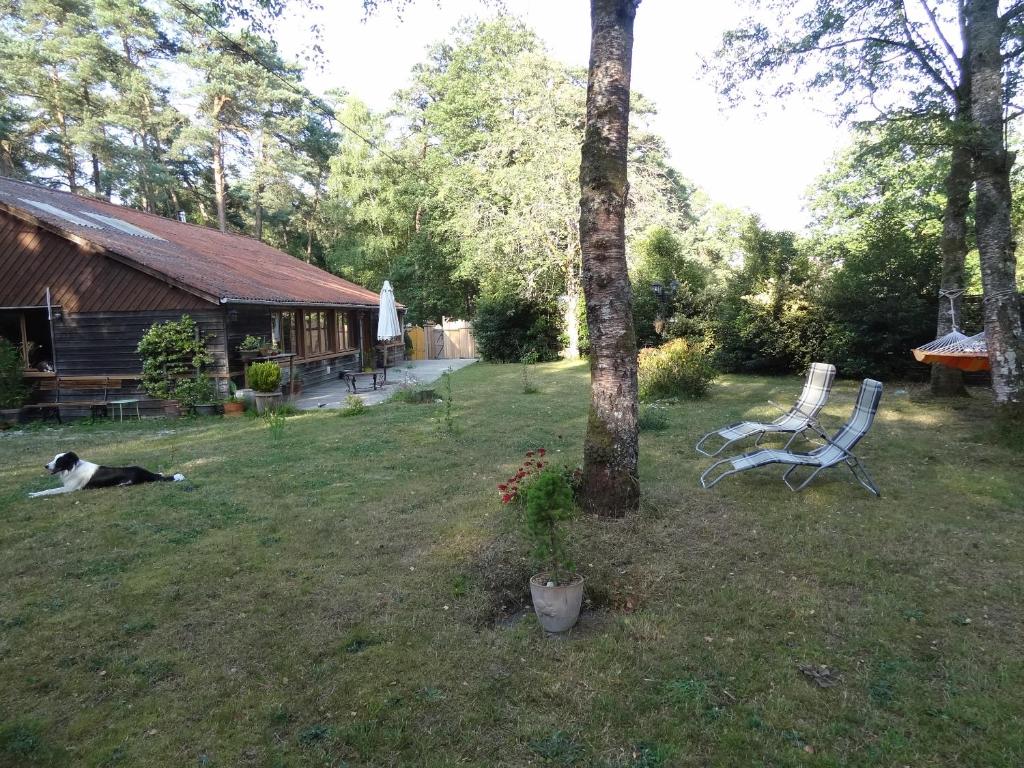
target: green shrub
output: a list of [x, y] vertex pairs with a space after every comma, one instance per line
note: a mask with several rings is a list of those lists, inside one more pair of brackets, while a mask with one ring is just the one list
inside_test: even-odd
[[209, 404], [216, 401], [216, 391], [212, 380], [205, 376], [178, 381], [175, 388], [175, 398], [186, 408], [191, 409], [200, 404]]
[[656, 404], [645, 404], [640, 406], [638, 417], [638, 426], [641, 431], [659, 431], [668, 428], [668, 419], [664, 407]]
[[710, 356], [703, 347], [683, 339], [676, 339], [656, 348], [649, 348], [639, 351], [639, 395], [642, 400], [651, 400], [670, 397], [685, 397], [696, 398], [704, 395], [717, 374], [712, 364]]
[[512, 296], [498, 296], [485, 299], [479, 303], [476, 316], [473, 321], [473, 330], [478, 352], [483, 359], [490, 362], [519, 362], [527, 355], [534, 354], [538, 362], [557, 360], [561, 349], [562, 321], [556, 303], [547, 304]]
[[247, 368], [247, 374], [248, 382], [255, 391], [265, 393], [275, 392], [279, 389], [281, 378], [281, 367], [275, 362], [269, 361], [251, 363]]
[[564, 472], [556, 468], [545, 468], [532, 479], [526, 490], [526, 530], [532, 542], [534, 556], [545, 567], [550, 569], [551, 577], [555, 584], [565, 583], [574, 568], [566, 548], [562, 522], [570, 518], [573, 512], [573, 495], [571, 487]]
[[28, 390], [23, 383], [24, 368], [22, 358], [17, 347], [4, 338], [0, 338], [0, 408], [19, 408], [25, 400]]
[[214, 359], [207, 349], [206, 341], [195, 322], [189, 315], [183, 315], [179, 320], [154, 323], [146, 332], [140, 341], [137, 350], [143, 361], [142, 386], [151, 397], [163, 400], [178, 399], [177, 389], [185, 385], [187, 396], [188, 382], [200, 376], [205, 368], [213, 363]]
[[364, 400], [359, 395], [353, 394], [348, 394], [345, 400], [345, 407], [340, 410], [339, 415], [343, 417], [350, 417], [360, 415], [365, 411], [366, 407]]

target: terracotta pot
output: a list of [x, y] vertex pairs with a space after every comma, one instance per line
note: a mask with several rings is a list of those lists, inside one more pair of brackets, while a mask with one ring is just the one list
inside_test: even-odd
[[179, 418], [182, 414], [181, 405], [179, 401], [173, 400], [166, 400], [162, 402], [162, 408], [164, 415], [170, 418]]
[[227, 417], [236, 417], [244, 414], [245, 408], [245, 403], [241, 401], [226, 401], [223, 405], [224, 415]]
[[534, 609], [540, 623], [545, 631], [555, 633], [567, 631], [577, 623], [582, 602], [584, 581], [582, 576], [576, 575], [570, 583], [556, 586], [547, 586], [551, 578], [549, 573], [542, 573], [531, 577], [530, 586]]

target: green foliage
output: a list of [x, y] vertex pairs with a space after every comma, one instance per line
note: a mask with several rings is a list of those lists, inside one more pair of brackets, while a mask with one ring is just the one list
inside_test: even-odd
[[810, 260], [798, 248], [795, 236], [789, 232], [773, 232], [762, 227], [758, 221], [750, 220], [743, 235], [744, 264], [720, 294], [714, 328], [717, 362], [724, 370], [775, 373], [791, 371], [801, 367], [800, 349], [806, 345], [803, 317], [808, 308], [807, 289], [813, 270]]
[[484, 360], [492, 362], [518, 362], [528, 355], [533, 355], [537, 362], [557, 360], [561, 344], [561, 317], [556, 304], [538, 302], [511, 295], [502, 295], [488, 298], [480, 302], [472, 324], [478, 352]]
[[540, 391], [533, 378], [532, 368], [537, 362], [537, 354], [532, 350], [521, 358], [521, 375], [524, 394], [535, 394]]
[[263, 415], [263, 419], [272, 440], [276, 441], [283, 437], [286, 423], [286, 414], [280, 409], [269, 409]]
[[196, 405], [212, 403], [216, 401], [216, 389], [213, 381], [206, 376], [201, 375], [194, 378], [183, 379], [177, 382], [175, 388], [175, 397], [186, 409], [193, 409]]
[[669, 420], [665, 408], [657, 403], [652, 403], [648, 404], [642, 404], [639, 409], [638, 418], [638, 426], [641, 431], [661, 431], [665, 429], [669, 426]]
[[265, 339], [252, 335], [247, 335], [239, 345], [237, 350], [248, 352], [257, 352], [267, 346]]
[[710, 354], [700, 345], [689, 342], [684, 339], [675, 339], [657, 348], [645, 348], [639, 352], [639, 396], [643, 400], [677, 397], [699, 398], [705, 395], [710, 384], [717, 376]]
[[[648, 231], [635, 247], [637, 261], [629, 272], [633, 291], [633, 320], [639, 346], [658, 345], [663, 339], [654, 326], [659, 317], [665, 321], [667, 335], [695, 337], [702, 333], [704, 324], [703, 316], [707, 313], [705, 293], [710, 279], [710, 272], [707, 267], [684, 253], [682, 240], [665, 226], [657, 226]], [[666, 287], [675, 282], [677, 290], [660, 302], [651, 287], [656, 283]]]
[[355, 394], [348, 394], [345, 400], [345, 406], [339, 410], [339, 416], [344, 417], [351, 417], [363, 414], [366, 410], [366, 406], [363, 398]]
[[282, 372], [280, 366], [274, 361], [252, 362], [247, 368], [247, 379], [252, 388], [257, 392], [270, 393], [278, 391], [280, 385]]
[[531, 481], [526, 489], [525, 525], [533, 547], [532, 551], [535, 558], [547, 568], [556, 584], [560, 584], [571, 575], [574, 567], [566, 547], [562, 523], [573, 516], [573, 494], [564, 472], [556, 468], [548, 467], [539, 472]]
[[24, 385], [22, 380], [24, 369], [22, 358], [19, 349], [4, 338], [0, 337], [0, 408], [17, 408], [22, 405], [28, 393], [28, 389]]
[[145, 390], [151, 397], [164, 400], [179, 399], [178, 389], [182, 387], [182, 394], [187, 397], [193, 394], [190, 382], [202, 376], [204, 369], [213, 363], [213, 357], [207, 349], [206, 342], [194, 320], [189, 315], [183, 315], [179, 320], [154, 323], [146, 332], [139, 343], [137, 350], [143, 360], [142, 383]]
[[443, 411], [440, 431], [443, 436], [450, 437], [454, 435], [456, 430], [456, 426], [453, 408], [453, 396], [450, 372], [445, 372], [442, 376], [441, 390]]

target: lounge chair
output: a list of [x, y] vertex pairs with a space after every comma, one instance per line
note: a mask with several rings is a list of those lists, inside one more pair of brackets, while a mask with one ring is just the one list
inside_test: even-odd
[[[836, 373], [836, 368], [832, 364], [812, 363], [808, 371], [802, 393], [794, 407], [774, 421], [765, 423], [748, 421], [736, 423], [708, 433], [695, 446], [697, 452], [709, 457], [716, 456], [734, 442], [757, 435], [756, 446], [767, 433], [793, 433], [783, 449], [788, 449], [791, 443], [807, 430], [811, 430], [821, 437], [827, 439], [817, 420], [817, 416], [828, 400]], [[710, 453], [702, 447], [706, 441], [716, 436], [720, 437], [726, 442]]]
[[[822, 470], [844, 463], [849, 467], [854, 476], [863, 487], [876, 496], [880, 496], [880, 491], [855, 455], [851, 452], [853, 448], [868, 431], [873, 423], [882, 392], [882, 383], [866, 378], [861, 385], [853, 412], [847, 423], [830, 438], [826, 438], [826, 444], [808, 453], [798, 453], [774, 449], [763, 449], [720, 460], [708, 468], [700, 477], [701, 486], [709, 489], [725, 477], [750, 469], [776, 463], [791, 465], [782, 478], [791, 491], [803, 490]], [[814, 467], [813, 472], [799, 485], [795, 487], [790, 483], [789, 476], [801, 466]], [[716, 468], [727, 464], [731, 467], [709, 480]]]

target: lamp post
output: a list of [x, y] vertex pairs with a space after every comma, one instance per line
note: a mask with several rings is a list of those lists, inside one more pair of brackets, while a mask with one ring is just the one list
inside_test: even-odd
[[660, 335], [664, 331], [665, 325], [665, 315], [669, 304], [678, 292], [679, 284], [678, 280], [673, 280], [665, 286], [659, 282], [652, 283], [651, 288], [658, 303], [658, 312], [654, 324], [655, 331]]

